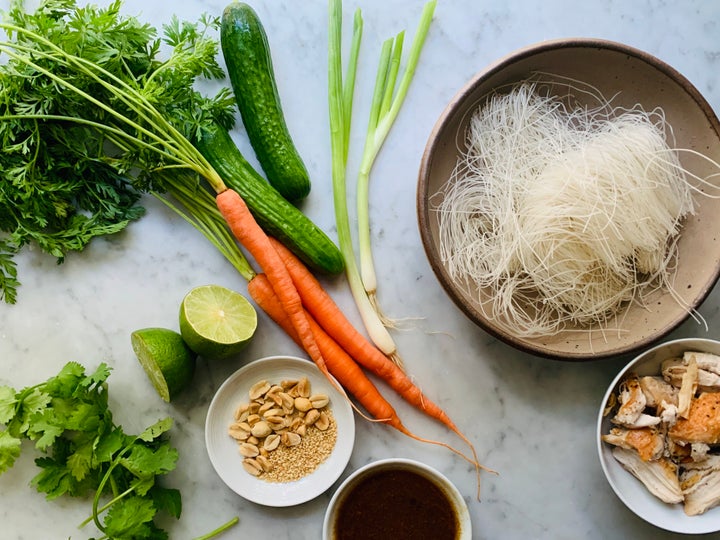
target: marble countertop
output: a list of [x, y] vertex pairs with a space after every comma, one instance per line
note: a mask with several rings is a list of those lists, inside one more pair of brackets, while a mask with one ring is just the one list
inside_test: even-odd
[[[356, 445], [343, 478], [369, 461], [390, 457], [414, 458], [438, 468], [456, 484], [468, 501], [476, 539], [676, 538], [640, 520], [621, 503], [605, 480], [596, 455], [595, 418], [605, 389], [625, 360], [565, 364], [520, 353], [473, 326], [445, 295], [427, 263], [417, 228], [414, 194], [420, 158], [435, 120], [458, 89], [480, 69], [516, 49], [548, 38], [595, 37], [619, 41], [655, 54], [690, 79], [716, 110], [720, 110], [720, 3], [706, 0], [509, 1], [440, 0], [419, 67], [404, 106], [374, 169], [371, 191], [371, 219], [382, 303], [390, 315], [405, 322], [395, 336], [410, 373], [429, 396], [445, 408], [476, 445], [482, 462], [500, 473], [483, 477], [481, 503], [475, 499], [475, 477], [466, 464], [441, 448], [415, 442], [384, 427], [358, 419]], [[130, 332], [146, 326], [177, 327], [177, 307], [189, 288], [214, 282], [243, 292], [246, 283], [200, 234], [153, 200], [147, 200], [148, 215], [119, 235], [95, 242], [83, 253], [70, 255], [63, 265], [30, 247], [18, 258], [21, 286], [17, 305], [0, 305], [0, 383], [19, 388], [45, 380], [71, 359], [92, 367], [103, 361], [111, 365], [110, 400], [115, 420], [133, 434], [167, 414], [176, 420], [170, 437], [180, 453], [178, 468], [165, 479], [183, 492], [183, 517], [165, 523], [173, 539], [188, 539], [205, 533], [236, 515], [241, 520], [226, 538], [319, 539], [326, 505], [335, 488], [301, 506], [274, 509], [249, 503], [230, 491], [215, 473], [205, 452], [203, 431], [206, 412], [214, 392], [231, 373], [250, 360], [274, 354], [302, 353], [261, 311], [257, 335], [242, 355], [233, 361], [200, 362], [193, 387], [169, 405], [158, 399], [130, 348]], [[326, 81], [327, 47], [327, 3], [323, 0], [250, 0], [262, 19], [270, 40], [278, 83], [290, 129], [312, 175], [313, 189], [302, 209], [335, 239], [331, 191]], [[76, 527], [89, 514], [87, 501], [47, 500], [28, 483], [36, 472], [33, 449], [26, 446], [20, 460], [0, 478], [2, 539], [88, 538], [94, 532]], [[356, 170], [380, 42], [403, 28], [413, 35], [422, 3], [417, 0], [346, 0], [344, 8], [347, 26], [356, 7], [363, 8], [365, 30], [357, 90], [351, 171]], [[197, 0], [186, 2], [125, 0], [124, 10], [158, 26], [174, 14], [192, 20], [204, 12], [220, 15], [226, 0]], [[715, 289], [700, 310], [710, 330], [689, 320], [670, 336], [718, 337], [720, 292]], [[444, 430], [393, 399], [409, 427], [431, 438], [446, 437]], [[353, 321], [359, 321], [344, 279], [325, 280], [328, 288]], [[250, 160], [254, 158], [240, 126], [233, 135]]]

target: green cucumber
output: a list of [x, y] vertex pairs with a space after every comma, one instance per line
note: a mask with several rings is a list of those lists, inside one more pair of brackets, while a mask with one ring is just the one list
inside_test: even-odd
[[231, 84], [244, 126], [257, 158], [269, 182], [289, 201], [297, 201], [307, 196], [310, 190], [310, 181], [308, 172], [291, 138], [282, 110], [266, 33], [255, 11], [247, 4], [234, 1], [224, 9], [221, 21], [221, 46]]
[[227, 130], [218, 125], [205, 130], [195, 142], [195, 146], [218, 173], [228, 187], [235, 190], [244, 200], [258, 223], [267, 233], [281, 242], [311, 268], [332, 275], [340, 274], [344, 269], [344, 259], [336, 244], [310, 219], [286, 199], [257, 172], [243, 156]]

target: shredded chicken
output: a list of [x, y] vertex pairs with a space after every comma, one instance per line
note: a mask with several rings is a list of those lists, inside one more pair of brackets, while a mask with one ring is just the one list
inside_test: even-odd
[[627, 427], [646, 427], [654, 424], [643, 414], [647, 404], [647, 400], [640, 385], [639, 379], [635, 376], [631, 376], [621, 384], [619, 395], [620, 405], [617, 413], [612, 420], [615, 424]]
[[691, 352], [693, 353], [685, 353], [682, 358], [674, 358], [664, 361], [662, 365], [662, 376], [664, 380], [676, 388], [680, 388], [684, 375], [692, 358], [695, 360], [698, 369], [697, 376], [697, 387], [699, 391], [720, 391], [720, 356], [703, 353]]
[[602, 438], [604, 442], [613, 446], [612, 455], [627, 470], [642, 482], [650, 493], [669, 504], [682, 503], [686, 514], [690, 516], [699, 515], [720, 504], [720, 356], [696, 351], [687, 351], [679, 358], [671, 358], [662, 362], [660, 375], [641, 377], [631, 374], [620, 383], [618, 390], [608, 401], [605, 413], [614, 425]]
[[669, 405], [677, 405], [678, 389], [664, 380], [659, 376], [644, 376], [639, 379], [641, 389], [645, 396], [648, 407], [658, 407], [664, 402]]
[[684, 510], [687, 515], [692, 516], [699, 515], [720, 504], [720, 456], [713, 455], [696, 462], [692, 462], [683, 467], [683, 471], [680, 476], [681, 485], [684, 496]]
[[626, 469], [642, 482], [651, 493], [666, 503], [673, 504], [682, 502], [684, 498], [680, 485], [676, 465], [670, 460], [665, 458], [649, 461], [642, 460], [636, 451], [615, 447], [612, 452], [614, 457]]

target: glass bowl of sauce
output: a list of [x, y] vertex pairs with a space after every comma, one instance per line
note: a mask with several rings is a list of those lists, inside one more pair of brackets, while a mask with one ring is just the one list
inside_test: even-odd
[[362, 467], [350, 475], [338, 488], [331, 499], [326, 512], [323, 527], [323, 540], [363, 540], [391, 538], [395, 540], [471, 540], [471, 522], [467, 506], [462, 496], [455, 486], [441, 473], [429, 466], [417, 461], [399, 458], [393, 458], [376, 461]]

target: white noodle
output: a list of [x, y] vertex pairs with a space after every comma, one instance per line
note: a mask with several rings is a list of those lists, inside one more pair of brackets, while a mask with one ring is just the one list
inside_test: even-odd
[[693, 190], [675, 152], [666, 141], [672, 135], [660, 110], [648, 112], [639, 107], [621, 110], [598, 98], [598, 108], [572, 106], [558, 97], [542, 95], [536, 82], [524, 82], [513, 87], [509, 93], [493, 95], [472, 114], [467, 132], [466, 151], [442, 193], [438, 208], [441, 256], [452, 278], [470, 292], [478, 288], [489, 291], [493, 301], [485, 308], [489, 317], [509, 324], [515, 332], [526, 336], [554, 334], [570, 325], [603, 325], [631, 301], [640, 301], [647, 291], [669, 286], [677, 238], [683, 218], [694, 211]]

